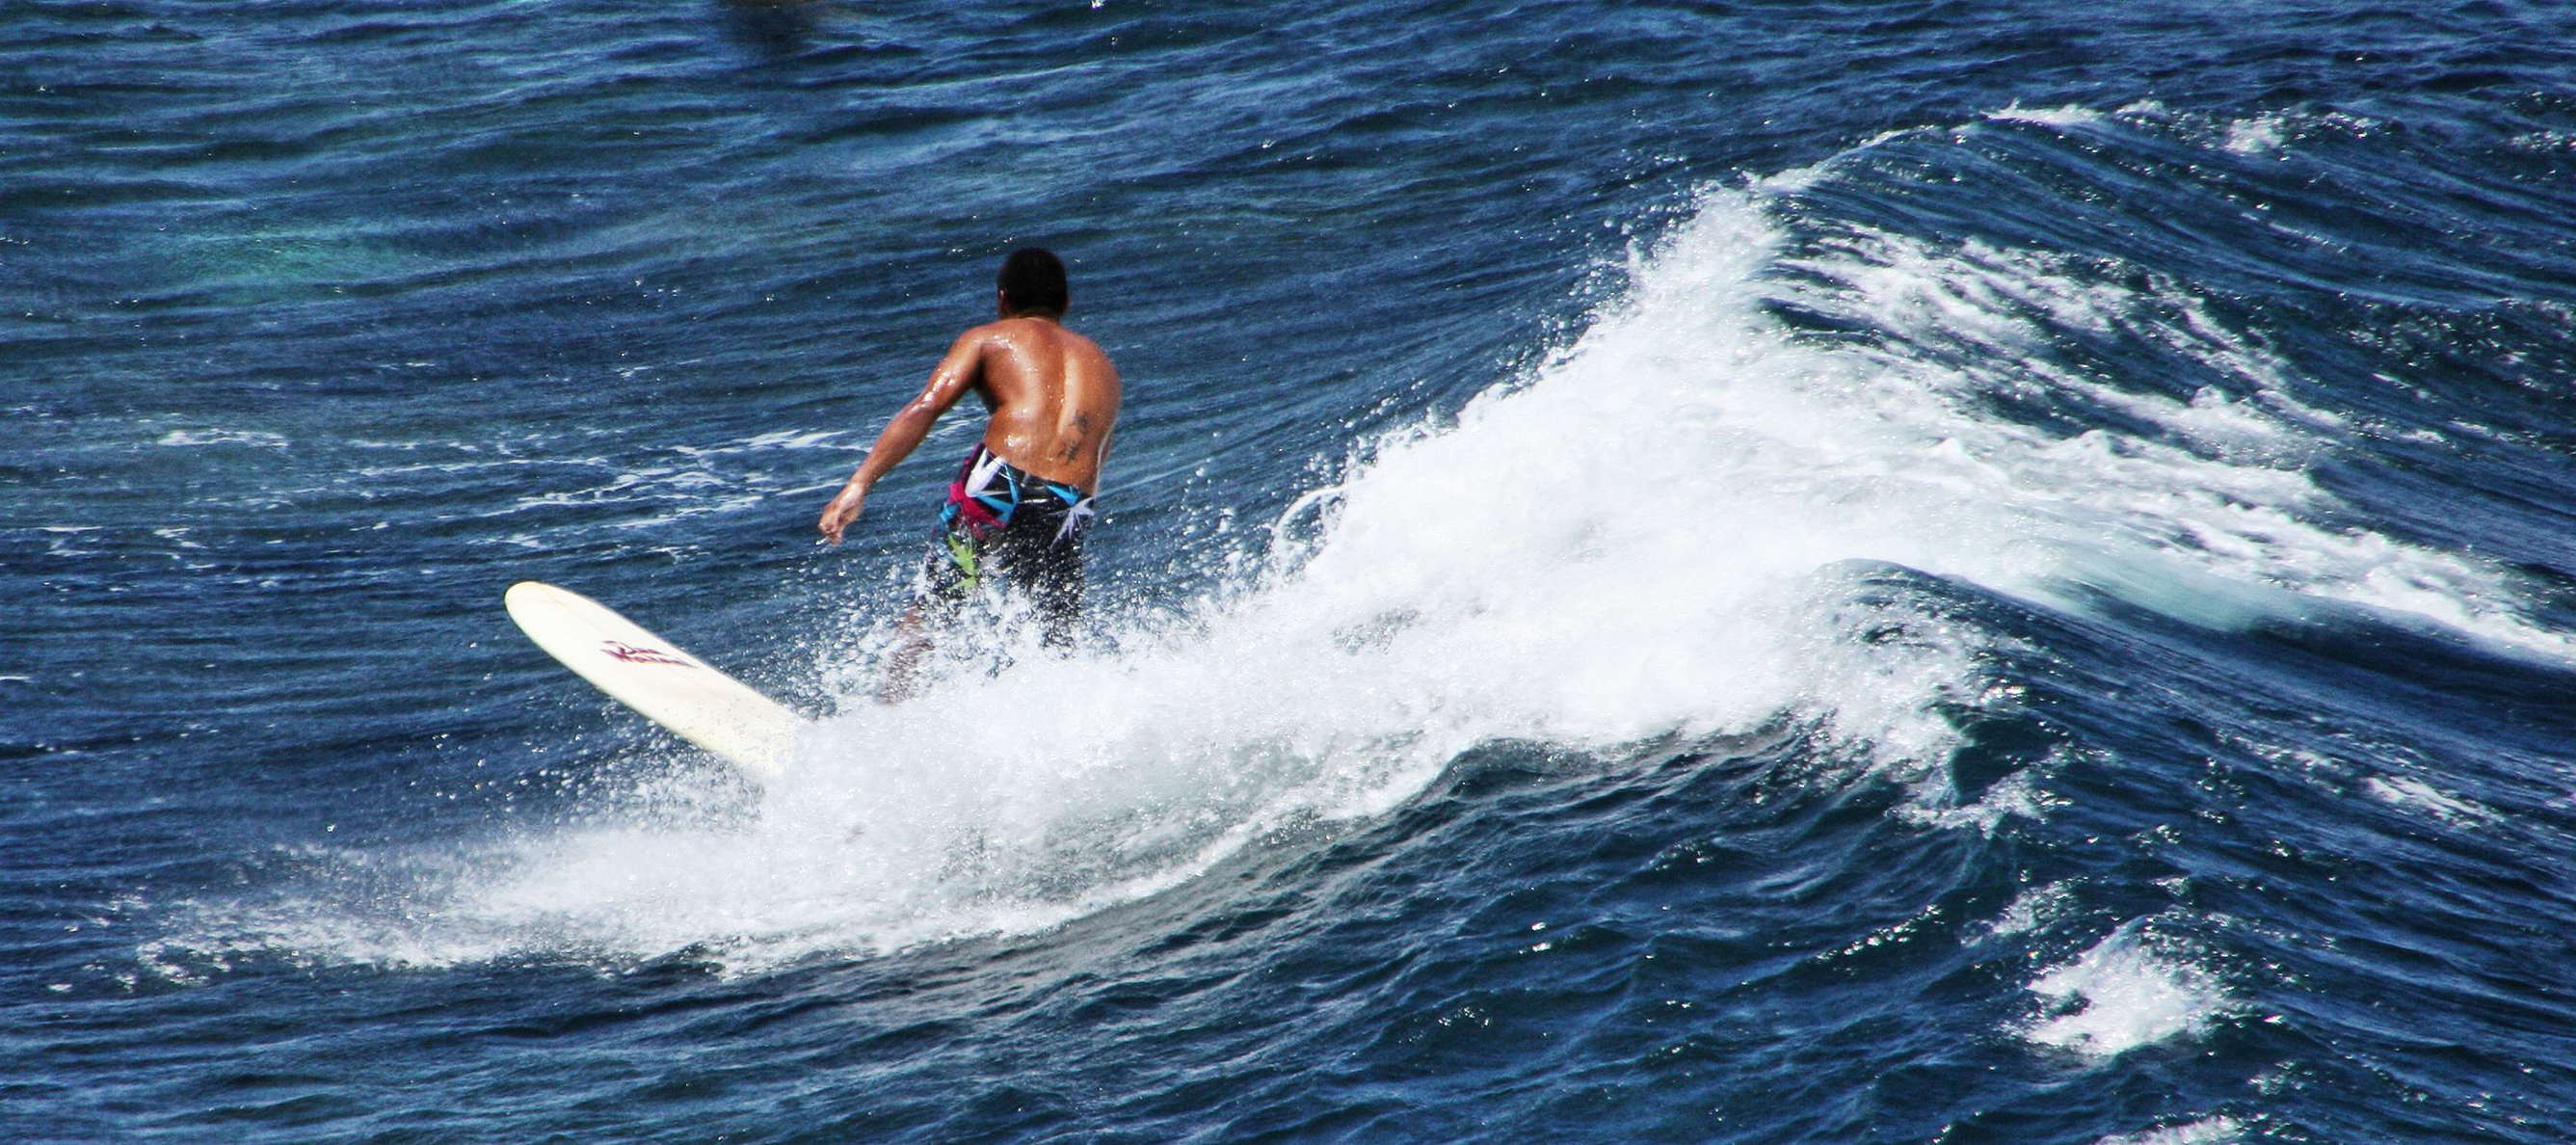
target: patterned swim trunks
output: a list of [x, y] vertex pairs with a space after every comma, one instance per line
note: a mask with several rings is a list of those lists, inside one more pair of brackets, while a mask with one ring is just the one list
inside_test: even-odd
[[1093, 496], [1073, 486], [1040, 478], [1008, 463], [979, 442], [960, 468], [940, 513], [940, 537], [927, 568], [931, 594], [953, 605], [981, 586], [987, 574], [997, 574], [1014, 588], [1028, 593], [1044, 622], [1048, 644], [1068, 646], [1083, 597], [1082, 535], [1094, 517]]

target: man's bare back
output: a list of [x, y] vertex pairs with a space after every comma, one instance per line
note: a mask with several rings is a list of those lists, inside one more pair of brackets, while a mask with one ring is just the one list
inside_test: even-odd
[[975, 386], [990, 408], [992, 417], [982, 441], [997, 455], [1031, 473], [1087, 491], [1095, 490], [1122, 395], [1119, 376], [1104, 352], [1091, 340], [1045, 317], [1012, 317], [974, 328], [961, 337], [959, 345], [970, 345], [980, 383]]
[[1013, 299], [1001, 294], [996, 302], [1004, 317], [968, 330], [953, 343], [921, 393], [894, 415], [856, 471], [823, 512], [817, 527], [834, 544], [857, 517], [873, 484], [921, 443], [937, 420], [970, 391], [977, 393], [991, 413], [982, 444], [1001, 460], [1028, 473], [1090, 493], [1096, 491], [1121, 402], [1121, 379], [1107, 356], [1093, 341], [1062, 326], [1057, 318], [1038, 312], [1013, 312]]

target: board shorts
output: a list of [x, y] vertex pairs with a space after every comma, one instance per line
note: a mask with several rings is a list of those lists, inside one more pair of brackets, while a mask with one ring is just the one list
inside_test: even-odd
[[953, 609], [993, 575], [1027, 596], [1042, 621], [1047, 644], [1068, 647], [1083, 597], [1082, 536], [1095, 515], [1092, 495], [1073, 486], [1040, 478], [1007, 462], [979, 443], [962, 464], [940, 511], [940, 534], [926, 569], [928, 595]]

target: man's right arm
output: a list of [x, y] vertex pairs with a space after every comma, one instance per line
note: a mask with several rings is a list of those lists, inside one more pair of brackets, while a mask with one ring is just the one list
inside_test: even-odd
[[817, 528], [830, 543], [839, 544], [847, 527], [859, 517], [867, 494], [878, 479], [912, 452], [926, 437], [938, 419], [971, 389], [980, 377], [983, 340], [978, 329], [960, 336], [934, 371], [923, 391], [894, 415], [871, 448], [868, 455], [823, 512]]

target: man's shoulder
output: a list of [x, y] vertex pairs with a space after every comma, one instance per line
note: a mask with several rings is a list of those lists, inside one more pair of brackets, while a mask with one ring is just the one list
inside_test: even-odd
[[1078, 346], [1098, 350], [1097, 344], [1093, 340], [1058, 321], [1037, 318], [1014, 317], [995, 320], [970, 328], [961, 337], [961, 341], [973, 341], [984, 344], [1004, 343], [1017, 344], [1059, 342], [1070, 342]]

